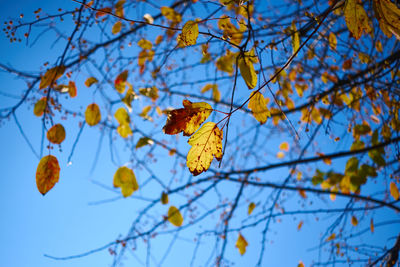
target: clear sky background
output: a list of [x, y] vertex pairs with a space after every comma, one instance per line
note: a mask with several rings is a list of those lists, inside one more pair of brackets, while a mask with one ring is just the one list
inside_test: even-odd
[[[85, 257], [63, 261], [56, 261], [43, 255], [47, 254], [53, 256], [70, 256], [95, 249], [124, 236], [128, 231], [132, 222], [137, 216], [138, 207], [147, 201], [140, 199], [142, 192], [135, 193], [134, 197], [123, 199], [118, 190], [112, 189], [112, 178], [117, 168], [111, 161], [106, 139], [102, 139], [99, 129], [85, 127], [69, 166], [67, 162], [77, 133], [79, 120], [70, 120], [61, 122], [68, 128], [67, 138], [62, 147], [62, 151], [55, 147], [54, 152], [59, 159], [61, 169], [60, 182], [44, 197], [36, 189], [35, 173], [39, 160], [32, 151], [14, 120], [1, 121], [0, 136], [0, 168], [1, 172], [0, 185], [0, 210], [1, 214], [0, 227], [0, 256], [3, 266], [40, 267], [55, 266], [59, 267], [70, 266], [78, 267], [99, 266], [109, 266], [113, 259], [106, 249]], [[296, 266], [300, 259], [308, 266], [318, 256], [317, 241], [321, 234], [321, 230], [332, 222], [331, 217], [322, 215], [317, 223], [314, 216], [302, 217], [305, 223], [301, 231], [297, 231], [298, 219], [294, 219], [289, 216], [282, 218], [282, 223], [273, 224], [265, 255], [269, 266]], [[59, 55], [62, 44], [49, 49], [50, 37], [45, 35], [32, 47], [26, 47], [25, 42], [10, 44], [2, 33], [0, 39], [1, 62], [23, 70], [38, 71], [45, 61], [53, 63]], [[61, 7], [77, 5], [71, 1], [63, 0], [47, 1], [15, 0], [11, 2], [4, 2], [0, 10], [0, 19], [17, 18], [20, 13], [31, 14], [39, 7], [50, 13]], [[40, 153], [41, 127], [41, 119], [33, 115], [33, 106], [31, 102], [17, 111], [17, 119], [36, 153]], [[161, 266], [188, 266], [196, 243], [183, 234], [178, 236], [178, 243]], [[230, 242], [227, 253], [237, 266], [247, 266], [250, 260], [258, 258], [258, 247], [260, 243], [259, 228], [254, 231], [243, 232], [250, 244], [245, 258], [241, 257], [234, 246], [234, 242]], [[24, 83], [0, 71], [0, 108], [9, 106], [16, 102], [13, 96], [19, 96], [25, 87]], [[154, 259], [150, 262], [156, 267], [174, 236], [160, 236], [152, 247], [151, 253]], [[378, 227], [374, 236], [366, 237], [365, 241], [376, 240], [376, 242], [392, 244], [393, 240], [386, 239], [399, 230], [392, 225], [388, 227]], [[139, 241], [137, 250], [127, 253], [128, 260], [124, 266], [142, 266], [145, 262], [146, 251]], [[213, 244], [210, 240], [201, 240], [205, 246], [204, 250], [200, 250], [196, 258], [209, 257]], [[78, 100], [85, 101], [85, 97], [91, 97], [90, 93], [80, 89], [83, 83], [82, 77], [78, 82]], [[162, 174], [168, 167], [161, 160], [155, 171]], [[300, 203], [293, 197], [286, 207], [295, 209]], [[125, 151], [121, 149], [119, 164], [123, 166]], [[159, 210], [160, 216], [166, 213], [168, 207], [160, 206]], [[91, 170], [97, 154], [99, 156], [96, 167]], [[168, 161], [168, 156], [159, 153], [160, 158]], [[368, 222], [359, 228], [368, 230]], [[206, 205], [213, 205], [211, 198]], [[225, 190], [236, 190], [237, 186]], [[271, 174], [279, 176], [279, 171]], [[332, 205], [327, 198], [327, 206]], [[149, 187], [147, 192], [154, 189]], [[276, 140], [278, 144], [283, 140]], [[340, 203], [340, 197], [336, 203]], [[316, 222], [318, 229], [314, 227]]]

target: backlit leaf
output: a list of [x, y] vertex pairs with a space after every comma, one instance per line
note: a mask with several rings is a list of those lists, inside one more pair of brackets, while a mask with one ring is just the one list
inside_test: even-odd
[[165, 205], [169, 203], [169, 198], [167, 193], [163, 192], [162, 193], [161, 198], [161, 202], [164, 206]]
[[244, 255], [246, 251], [246, 247], [248, 246], [248, 243], [244, 237], [239, 233], [238, 239], [237, 240], [235, 244], [235, 245], [238, 249], [240, 254], [243, 255]]
[[122, 94], [125, 91], [126, 83], [128, 75], [128, 71], [126, 70], [122, 72], [117, 76], [117, 77], [114, 82], [115, 87], [118, 92]]
[[397, 186], [396, 186], [395, 182], [392, 181], [390, 184], [390, 191], [391, 195], [394, 199], [395, 200], [397, 201], [399, 198], [399, 191]]
[[154, 86], [150, 87], [144, 88], [141, 88], [139, 89], [139, 93], [145, 96], [150, 98], [154, 101], [158, 99], [159, 95], [158, 94], [158, 88]]
[[189, 151], [187, 157], [187, 161], [186, 163], [191, 173], [195, 176], [200, 174], [205, 171], [209, 168], [214, 156], [219, 161], [222, 157], [222, 144], [223, 132], [219, 129], [215, 123], [211, 122], [207, 122], [187, 141], [192, 147]]
[[129, 168], [124, 166], [119, 168], [118, 169], [114, 175], [113, 182], [114, 187], [118, 187], [121, 188], [122, 195], [125, 197], [131, 196], [133, 192], [139, 189], [139, 188], [134, 172]]
[[120, 125], [121, 124], [129, 124], [130, 122], [130, 118], [128, 113], [125, 108], [121, 107], [115, 112], [114, 116]]
[[40, 82], [39, 89], [43, 89], [48, 87], [58, 79], [62, 76], [65, 71], [65, 66], [57, 66], [46, 71], [46, 72], [41, 78]]
[[175, 206], [171, 206], [168, 211], [168, 221], [175, 226], [179, 227], [180, 226], [183, 224], [183, 218], [180, 212]]
[[40, 161], [37, 168], [36, 175], [36, 184], [39, 191], [42, 195], [44, 195], [50, 190], [54, 187], [55, 184], [59, 181], [59, 177], [60, 169], [59, 164], [57, 158], [51, 155], [50, 155], [43, 157]]
[[70, 81], [69, 80], [68, 88], [69, 88], [68, 92], [71, 98], [73, 98], [77, 96], [77, 89], [75, 83], [76, 82]]
[[253, 63], [245, 56], [240, 56], [238, 60], [238, 61], [240, 72], [245, 82], [249, 89], [252, 89], [256, 87], [257, 83], [257, 75], [254, 68]]
[[47, 138], [50, 142], [55, 144], [59, 144], [63, 142], [66, 136], [66, 133], [64, 127], [60, 124], [56, 124], [50, 128], [47, 132]]
[[253, 115], [256, 120], [263, 124], [267, 121], [267, 118], [271, 116], [269, 109], [267, 107], [267, 102], [263, 95], [259, 92], [252, 92], [250, 96], [248, 107], [252, 112]]
[[120, 21], [118, 21], [113, 25], [111, 33], [114, 34], [114, 35], [119, 33], [121, 31], [122, 27], [122, 22]]
[[208, 117], [212, 113], [212, 108], [209, 104], [205, 102], [201, 102], [193, 103], [187, 100], [183, 100], [183, 104], [184, 108], [178, 109], [173, 110], [169, 112], [166, 124], [163, 128], [164, 133], [172, 135], [177, 133], [183, 132], [183, 135], [188, 136], [192, 135]]
[[400, 14], [400, 10], [395, 4], [388, 0], [373, 0], [373, 7], [375, 12], [375, 16], [379, 22], [380, 27], [383, 33], [389, 38], [394, 34], [397, 39], [400, 40], [400, 19], [399, 21]]
[[173, 22], [177, 23], [181, 22], [182, 18], [181, 14], [180, 14], [177, 12], [172, 8], [166, 6], [162, 6], [164, 7], [161, 7], [161, 13], [164, 17]]
[[356, 217], [354, 216], [353, 215], [351, 219], [351, 223], [353, 226], [357, 226], [358, 225], [358, 221]]
[[180, 47], [189, 46], [196, 44], [199, 32], [198, 25], [195, 21], [187, 21], [184, 26], [182, 30], [182, 33], [178, 35], [177, 42]]
[[98, 82], [98, 80], [94, 77], [90, 77], [85, 81], [85, 85], [88, 87], [89, 87], [94, 84]]
[[371, 32], [370, 22], [368, 17], [362, 5], [360, 4], [359, 4], [358, 0], [347, 0], [345, 4], [344, 13], [346, 23], [347, 27], [352, 34], [355, 39], [359, 39], [362, 35], [364, 31], [367, 33]]
[[145, 50], [149, 50], [152, 49], [152, 44], [149, 40], [145, 39], [140, 39], [142, 40], [139, 40], [137, 44], [138, 44], [138, 46]]
[[151, 139], [147, 137], [141, 137], [138, 141], [135, 147], [137, 149], [143, 147], [147, 145], [151, 145], [154, 144], [154, 141]]
[[118, 134], [123, 138], [126, 138], [132, 135], [133, 134], [132, 130], [129, 125], [130, 124], [122, 124], [118, 126], [117, 129]]
[[251, 202], [248, 207], [248, 215], [252, 215], [251, 214], [256, 206], [254, 202]]
[[34, 111], [34, 115], [41, 117], [43, 115], [47, 105], [47, 98], [45, 97], [43, 97], [35, 103], [33, 113]]
[[93, 104], [88, 105], [86, 110], [85, 113], [85, 119], [87, 124], [91, 126], [93, 126], [99, 123], [101, 119], [101, 115], [100, 110], [97, 104], [95, 103], [91, 103]]
[[305, 267], [304, 263], [301, 261], [300, 261], [297, 267]]
[[296, 25], [294, 21], [292, 21], [291, 29], [292, 31], [292, 41], [293, 53], [294, 53], [299, 50], [300, 44], [300, 39], [299, 32], [297, 30]]

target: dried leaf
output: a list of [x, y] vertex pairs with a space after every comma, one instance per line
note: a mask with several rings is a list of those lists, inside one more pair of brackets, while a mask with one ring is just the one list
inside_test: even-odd
[[122, 94], [125, 91], [126, 83], [128, 75], [128, 71], [126, 69], [125, 71], [121, 72], [117, 77], [114, 82], [115, 87], [117, 91], [118, 92]]
[[127, 197], [133, 194], [133, 192], [139, 189], [139, 188], [134, 172], [129, 168], [124, 166], [119, 168], [118, 169], [114, 175], [113, 182], [114, 187], [118, 187], [121, 188], [122, 196]]
[[351, 223], [353, 226], [357, 226], [358, 225], [358, 221], [356, 217], [354, 216], [353, 215], [351, 219]]
[[334, 233], [332, 233], [326, 240], [326, 242], [330, 241], [336, 238], [336, 234]]
[[248, 107], [252, 112], [253, 115], [256, 120], [263, 124], [267, 121], [267, 118], [271, 116], [270, 112], [267, 107], [267, 102], [263, 95], [261, 93], [257, 92], [252, 92], [250, 96]]
[[390, 39], [393, 33], [397, 39], [400, 40], [400, 10], [395, 4], [388, 0], [373, 0], [373, 7], [375, 12], [375, 16], [379, 22], [380, 27], [383, 33]]
[[121, 107], [115, 112], [114, 116], [120, 125], [121, 124], [129, 124], [130, 122], [130, 118], [128, 113], [125, 108]]
[[59, 181], [59, 177], [60, 169], [59, 164], [57, 158], [51, 155], [50, 155], [43, 157], [40, 161], [37, 168], [36, 175], [36, 181], [37, 187], [39, 191], [42, 195], [44, 195], [50, 190], [53, 188], [55, 184]]
[[71, 98], [73, 98], [77, 96], [77, 89], [75, 83], [76, 82], [70, 81], [69, 80], [68, 91], [68, 92]]
[[184, 108], [178, 109], [173, 110], [169, 112], [166, 124], [163, 128], [164, 133], [172, 135], [177, 133], [183, 132], [183, 135], [188, 136], [192, 135], [208, 117], [212, 113], [212, 108], [209, 104], [205, 102], [201, 102], [193, 103], [187, 100], [183, 100], [183, 104]]
[[187, 141], [192, 147], [189, 151], [187, 157], [187, 161], [186, 163], [191, 173], [196, 176], [207, 170], [209, 168], [214, 156], [219, 161], [222, 157], [222, 144], [223, 132], [219, 129], [215, 123], [211, 122], [207, 122]]
[[178, 35], [177, 40], [179, 46], [181, 47], [190, 46], [196, 44], [199, 32], [198, 26], [197, 22], [193, 21], [187, 21], [182, 29], [182, 33]]
[[370, 229], [371, 233], [374, 233], [374, 225], [373, 220], [371, 217], [370, 224]]
[[302, 227], [304, 223], [303, 221], [300, 221], [297, 227], [298, 232]]
[[85, 81], [85, 85], [88, 87], [89, 87], [94, 84], [98, 82], [98, 80], [94, 77], [90, 77]]
[[183, 218], [180, 212], [175, 206], [171, 206], [168, 211], [168, 221], [175, 226], [180, 227], [183, 223]]
[[62, 76], [65, 71], [65, 66], [57, 66], [46, 71], [46, 72], [41, 78], [39, 89], [43, 89], [48, 87], [58, 79]]
[[97, 104], [95, 103], [91, 103], [93, 104], [88, 105], [86, 110], [85, 113], [85, 118], [86, 122], [89, 126], [93, 126], [98, 124], [99, 123], [101, 119], [101, 115], [100, 110]]
[[47, 132], [47, 139], [52, 143], [57, 144], [61, 144], [64, 140], [66, 136], [66, 133], [64, 127], [60, 124], [55, 124], [54, 126], [50, 128]]
[[248, 246], [248, 243], [244, 237], [239, 233], [238, 239], [237, 240], [235, 244], [235, 245], [238, 249], [240, 254], [243, 255], [244, 255], [246, 251], [246, 247]]

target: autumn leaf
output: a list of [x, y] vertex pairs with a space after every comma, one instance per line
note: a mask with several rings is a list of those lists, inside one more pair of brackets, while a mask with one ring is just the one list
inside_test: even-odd
[[115, 35], [117, 34], [121, 31], [122, 27], [122, 22], [120, 21], [118, 21], [113, 25], [111, 33]]
[[292, 23], [291, 27], [292, 33], [291, 38], [292, 36], [292, 41], [293, 53], [297, 52], [299, 50], [300, 46], [300, 39], [299, 32], [297, 30], [296, 25], [294, 21], [292, 21]]
[[58, 79], [62, 76], [65, 71], [65, 66], [57, 66], [46, 71], [46, 72], [41, 78], [40, 82], [39, 89], [43, 89], [48, 87]]
[[358, 225], [358, 221], [356, 217], [354, 216], [353, 215], [351, 219], [351, 223], [353, 226], [357, 226]]
[[251, 214], [256, 206], [257, 205], [253, 202], [251, 202], [248, 207], [248, 215], [252, 215]]
[[355, 39], [359, 39], [362, 35], [364, 31], [367, 33], [371, 32], [370, 22], [368, 17], [362, 5], [358, 3], [358, 0], [347, 0], [345, 4], [344, 13], [346, 23], [347, 27], [352, 34]]
[[125, 71], [121, 72], [117, 77], [114, 82], [114, 85], [118, 93], [124, 93], [126, 85], [126, 83], [128, 75], [128, 71], [126, 69]]
[[139, 189], [139, 186], [136, 180], [136, 178], [134, 172], [129, 168], [124, 166], [119, 168], [118, 169], [114, 175], [113, 182], [114, 187], [118, 187], [121, 188], [122, 196], [127, 197], [133, 194], [133, 192]]
[[88, 87], [89, 87], [94, 84], [98, 82], [98, 80], [94, 77], [90, 77], [85, 81], [85, 85]]
[[152, 49], [152, 45], [153, 46], [151, 42], [149, 40], [145, 39], [140, 39], [142, 40], [139, 40], [137, 44], [138, 44], [138, 46], [145, 50], [149, 50]]
[[161, 7], [161, 14], [166, 18], [171, 21], [175, 23], [177, 23], [181, 22], [182, 18], [181, 14], [180, 14], [177, 12], [172, 8], [166, 6], [162, 6], [164, 7]]
[[286, 142], [282, 142], [279, 147], [279, 149], [287, 152], [288, 150], [289, 152], [289, 146], [288, 142], [284, 141]]
[[168, 211], [168, 221], [175, 226], [180, 227], [183, 223], [183, 218], [180, 212], [175, 206], [171, 206]]
[[376, 17], [379, 22], [380, 27], [383, 33], [390, 39], [393, 33], [397, 39], [400, 40], [400, 19], [399, 21], [400, 14], [400, 10], [395, 4], [388, 0], [373, 0], [373, 8], [375, 12]]
[[209, 168], [214, 156], [218, 161], [222, 159], [222, 144], [223, 132], [219, 129], [215, 123], [211, 122], [207, 122], [192, 136], [189, 138], [188, 143], [193, 147], [189, 150], [186, 163], [191, 173], [196, 176], [207, 170]]
[[151, 145], [154, 144], [154, 141], [151, 139], [147, 137], [141, 137], [138, 141], [135, 147], [135, 149], [137, 149], [143, 147], [147, 145]]
[[399, 191], [395, 183], [395, 182], [392, 181], [390, 184], [390, 191], [391, 195], [393, 198], [393, 199], [397, 201], [399, 198]]
[[55, 124], [54, 126], [50, 128], [47, 132], [47, 139], [52, 143], [56, 144], [60, 144], [64, 141], [66, 134], [64, 127], [60, 124]]
[[36, 181], [37, 187], [39, 191], [42, 195], [44, 195], [50, 190], [53, 188], [55, 184], [59, 181], [59, 177], [60, 169], [59, 164], [57, 158], [51, 155], [50, 155], [43, 157], [40, 161], [37, 168], [36, 175]]
[[329, 35], [329, 45], [331, 49], [335, 51], [337, 46], [337, 40], [336, 36], [332, 31]]
[[370, 229], [371, 233], [374, 233], [374, 223], [372, 218], [371, 217], [370, 224]]
[[240, 72], [245, 82], [249, 89], [252, 89], [256, 87], [257, 83], [257, 75], [254, 68], [252, 61], [245, 55], [246, 56], [239, 56], [238, 63], [240, 71]]
[[40, 117], [44, 114], [47, 104], [47, 98], [45, 97], [43, 97], [35, 103], [33, 112], [35, 113], [33, 114], [39, 117]]
[[302, 227], [304, 223], [305, 222], [301, 221], [298, 223], [297, 229], [298, 231], [301, 230]]
[[169, 200], [168, 194], [164, 192], [162, 192], [161, 199], [161, 203], [164, 205], [168, 204]]
[[107, 14], [112, 12], [112, 9], [109, 7], [104, 7], [106, 8], [102, 8], [97, 11], [95, 15], [96, 19], [104, 16], [107, 15]]
[[252, 92], [250, 96], [248, 107], [252, 112], [253, 115], [256, 120], [263, 124], [267, 121], [267, 118], [271, 116], [269, 109], [267, 107], [267, 102], [263, 95], [259, 92]]
[[246, 251], [246, 247], [248, 246], [248, 243], [244, 237], [239, 233], [238, 239], [237, 240], [235, 244], [235, 245], [238, 249], [240, 254], [243, 255], [244, 255]]
[[336, 238], [336, 234], [334, 233], [332, 233], [326, 240], [326, 242], [330, 241]]
[[91, 126], [97, 125], [100, 121], [101, 119], [101, 115], [100, 110], [97, 104], [95, 103], [91, 103], [93, 104], [88, 105], [86, 110], [85, 113], [85, 119], [87, 124]]
[[297, 267], [305, 267], [304, 263], [301, 261], [299, 262]]
[[132, 135], [133, 134], [132, 130], [129, 125], [130, 124], [122, 124], [118, 126], [117, 129], [118, 134], [123, 138], [126, 138]]
[[139, 93], [145, 96], [150, 98], [154, 101], [158, 99], [159, 95], [158, 94], [158, 88], [154, 86], [150, 87], [144, 88], [141, 88], [139, 89]]
[[71, 98], [73, 98], [77, 96], [77, 89], [75, 83], [76, 82], [70, 81], [69, 80], [68, 88], [68, 92]]
[[130, 124], [130, 117], [128, 113], [125, 108], [121, 107], [115, 112], [114, 116], [120, 125], [117, 127], [117, 131], [120, 135], [121, 137], [126, 138], [129, 136], [131, 136], [133, 134], [129, 124]]
[[173, 110], [169, 112], [166, 124], [163, 128], [164, 133], [172, 135], [177, 133], [183, 132], [183, 135], [188, 136], [192, 135], [208, 117], [212, 113], [212, 108], [209, 104], [205, 102], [201, 102], [193, 103], [187, 100], [183, 100], [183, 104], [184, 108], [178, 109]]
[[198, 26], [197, 22], [193, 21], [187, 21], [182, 29], [182, 33], [178, 35], [177, 40], [179, 46], [181, 47], [190, 46], [196, 44], [199, 32]]

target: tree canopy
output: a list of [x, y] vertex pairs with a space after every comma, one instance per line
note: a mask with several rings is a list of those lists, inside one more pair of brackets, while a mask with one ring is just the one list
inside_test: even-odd
[[[193, 243], [190, 258], [181, 266], [232, 266], [239, 256], [252, 266], [269, 266], [268, 248], [289, 226], [300, 234], [304, 227], [310, 227], [318, 257], [311, 260], [301, 258], [295, 259], [299, 266], [350, 264], [395, 266], [400, 248], [400, 232], [386, 231], [387, 227], [399, 226], [400, 150], [400, 68], [400, 2], [387, 0], [343, 0], [317, 1], [305, 0], [265, 1], [247, 0], [101, 1], [71, 0], [72, 4], [50, 13], [44, 7], [4, 23], [4, 32], [12, 45], [42, 46], [56, 52], [57, 57], [43, 57], [36, 70], [1, 62], [2, 71], [25, 82], [17, 97], [4, 90], [0, 96], [7, 105], [0, 106], [0, 118], [3, 123], [14, 123], [37, 159], [36, 182], [38, 192], [45, 197], [63, 184], [63, 168], [74, 161], [76, 148], [82, 147], [93, 152], [94, 169], [110, 161], [116, 170], [101, 184], [120, 196], [116, 201], [132, 201], [134, 218], [129, 229], [119, 229], [124, 233], [108, 243], [76, 255], [46, 255], [54, 260], [66, 260], [103, 251], [109, 251], [114, 266], [136, 261], [149, 266], [160, 266], [181, 243]], [[40, 143], [33, 143], [24, 123], [29, 121], [42, 126]], [[100, 142], [90, 146], [79, 141], [84, 131]], [[164, 256], [153, 260], [152, 246], [165, 246]], [[136, 257], [127, 256], [130, 250], [141, 251]], [[280, 247], [283, 256], [290, 257], [285, 247]], [[18, 115], [27, 110], [30, 114], [22, 119]], [[172, 241], [166, 242], [164, 236], [172, 237]]]

